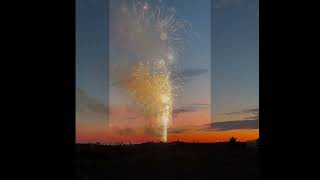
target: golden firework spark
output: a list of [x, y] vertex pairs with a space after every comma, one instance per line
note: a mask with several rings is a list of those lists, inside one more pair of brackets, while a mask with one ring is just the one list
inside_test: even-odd
[[161, 135], [161, 139], [163, 142], [167, 142], [167, 130], [170, 120], [171, 122], [172, 102], [172, 97], [173, 91], [172, 84], [170, 78], [170, 72], [164, 60], [157, 61], [151, 61], [141, 62], [137, 65], [132, 68], [132, 71], [129, 75], [129, 80], [124, 83], [123, 85], [133, 99], [143, 107], [144, 113], [152, 123], [150, 124], [154, 125], [153, 129], [159, 134]]
[[[169, 2], [142, 0], [123, 1], [119, 7], [117, 4], [118, 0], [114, 0], [114, 6], [111, 21], [111, 38], [115, 49], [118, 49], [122, 51], [120, 56], [130, 62], [129, 68], [122, 71], [117, 70], [114, 74], [121, 74], [112, 76], [120, 85], [134, 101], [142, 107], [145, 119], [151, 121], [152, 130], [158, 135], [163, 142], [167, 142], [167, 130], [172, 118], [173, 90], [178, 87], [177, 82], [173, 83], [171, 79], [171, 69], [183, 51], [188, 41], [189, 31], [192, 25], [184, 20], [176, 16], [176, 12], [174, 6], [169, 6]], [[114, 61], [120, 60], [115, 57]]]

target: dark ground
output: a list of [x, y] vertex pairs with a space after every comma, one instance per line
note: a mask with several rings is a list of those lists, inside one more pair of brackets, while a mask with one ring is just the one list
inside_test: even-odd
[[242, 179], [247, 180], [257, 180], [259, 173], [258, 152], [256, 148], [247, 148], [244, 143], [183, 143], [179, 142], [166, 144], [162, 143], [150, 143], [134, 145], [120, 145], [114, 146], [110, 145], [78, 144], [76, 146], [77, 151], [76, 164], [76, 174], [78, 180], [107, 180], [111, 179], [166, 180], [203, 179], [226, 180]]

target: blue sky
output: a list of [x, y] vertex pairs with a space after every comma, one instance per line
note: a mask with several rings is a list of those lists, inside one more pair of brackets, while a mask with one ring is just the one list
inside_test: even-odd
[[[170, 3], [176, 8], [177, 16], [187, 20], [192, 24], [192, 32], [200, 35], [191, 41], [190, 45], [178, 61], [178, 66], [182, 69], [207, 69], [208, 72], [195, 77], [184, 86], [185, 92], [181, 95], [181, 99], [189, 98], [186, 103], [190, 103], [195, 102], [199, 99], [207, 99], [209, 103], [212, 97], [212, 109], [214, 114], [233, 112], [240, 111], [244, 109], [258, 106], [259, 102], [259, 58], [258, 46], [259, 42], [258, 35], [258, 0], [218, 0], [214, 1], [206, 0], [175, 0]], [[108, 51], [108, 30], [109, 26], [108, 21], [108, 1], [101, 0], [97, 1], [93, 0], [76, 0], [76, 86], [84, 91], [90, 96], [96, 99], [102, 103], [107, 104], [109, 96], [108, 76], [109, 72], [108, 60], [109, 56]], [[219, 117], [214, 115], [214, 119], [219, 121]]]
[[213, 82], [212, 86], [214, 107], [215, 111], [220, 113], [234, 111], [238, 111], [241, 109], [248, 107], [258, 106], [259, 102], [259, 34], [258, 23], [259, 25], [258, 10], [259, 5], [257, 0], [244, 0], [240, 1], [230, 0], [221, 5], [223, 1], [216, 1], [216, 3], [212, 9], [212, 19], [213, 27], [211, 32], [212, 36], [212, 81]]

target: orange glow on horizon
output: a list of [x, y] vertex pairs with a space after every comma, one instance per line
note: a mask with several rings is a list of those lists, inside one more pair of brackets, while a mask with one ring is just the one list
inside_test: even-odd
[[[141, 143], [150, 141], [159, 142], [159, 138], [148, 135], [144, 128], [145, 127], [145, 123], [144, 119], [133, 111], [125, 107], [113, 107], [111, 110], [109, 128], [107, 125], [91, 123], [90, 126], [83, 124], [77, 128], [76, 135], [76, 143], [93, 143], [98, 142], [106, 144], [113, 143]], [[211, 118], [210, 109], [204, 109], [193, 112], [186, 112], [178, 114], [174, 119], [171, 126], [170, 125], [169, 130], [189, 128], [187, 131], [178, 133], [168, 133], [168, 142], [177, 141], [177, 140], [187, 142], [223, 142], [228, 141], [231, 137], [235, 137], [237, 140], [242, 142], [259, 138], [259, 129], [247, 129], [237, 130], [221, 131], [207, 130], [199, 128], [203, 125], [207, 125], [211, 123]], [[139, 117], [134, 119], [127, 117]]]
[[[231, 137], [235, 137], [237, 140], [242, 142], [259, 138], [259, 132], [258, 128], [253, 130], [242, 130], [220, 131], [204, 131], [186, 132], [175, 134], [168, 134], [168, 142], [178, 141], [177, 140], [185, 142], [215, 142], [219, 141], [220, 142], [224, 142], [228, 141]], [[121, 143], [141, 143], [151, 141], [155, 142], [159, 142], [159, 138], [148, 136], [142, 134], [131, 134], [126, 135], [107, 133], [97, 133], [99, 132], [93, 133], [77, 133], [77, 138], [76, 136], [77, 143], [96, 143], [94, 142], [107, 143], [105, 144], [118, 142]]]

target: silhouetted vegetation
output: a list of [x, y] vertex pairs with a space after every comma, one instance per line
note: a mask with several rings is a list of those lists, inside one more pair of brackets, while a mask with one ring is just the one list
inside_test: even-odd
[[170, 143], [158, 143], [148, 142], [140, 144], [116, 144], [112, 145], [90, 144], [76, 144], [77, 151], [76, 168], [77, 179], [81, 180], [88, 179], [92, 180], [129, 179], [141, 179], [139, 180], [150, 179], [155, 180], [159, 179], [163, 180], [180, 179], [217, 179], [221, 180], [238, 179], [254, 180], [258, 179], [258, 152], [252, 149], [246, 148], [245, 143], [239, 142], [234, 138], [230, 147], [230, 142], [210, 143], [186, 143], [178, 141]]
[[229, 142], [233, 144], [236, 143], [236, 138], [232, 137], [231, 137], [229, 141]]

